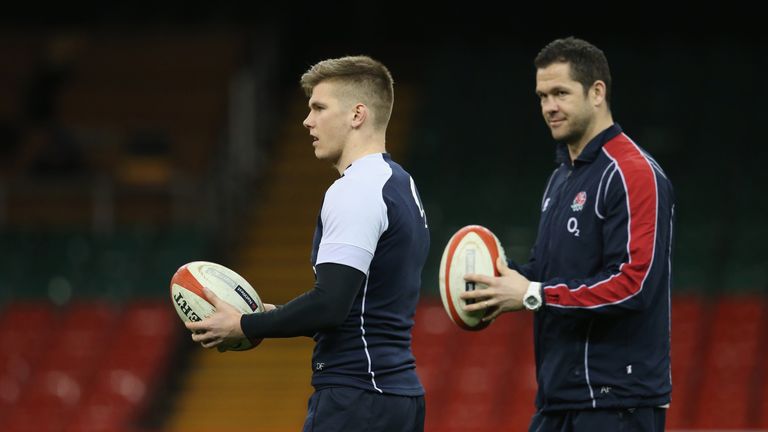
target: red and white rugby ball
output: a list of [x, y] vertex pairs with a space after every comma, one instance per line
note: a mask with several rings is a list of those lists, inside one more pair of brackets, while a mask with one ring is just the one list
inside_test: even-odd
[[[215, 308], [208, 300], [203, 290], [205, 286], [224, 301], [235, 307], [239, 311], [245, 313], [264, 312], [263, 304], [255, 290], [244, 278], [234, 271], [219, 264], [203, 261], [194, 261], [181, 266], [172, 277], [170, 285], [171, 297], [175, 309], [182, 321], [187, 322], [199, 321], [210, 316], [215, 312]], [[263, 339], [250, 340], [245, 338], [225, 347], [229, 350], [242, 351], [256, 347]]]
[[481, 274], [491, 276], [500, 276], [496, 266], [496, 261], [499, 256], [506, 260], [504, 251], [497, 237], [488, 229], [479, 225], [469, 225], [460, 229], [452, 236], [444, 250], [441, 261], [439, 275], [440, 294], [444, 308], [452, 321], [464, 330], [481, 330], [489, 325], [490, 321], [480, 321], [488, 311], [465, 312], [463, 308], [467, 302], [459, 297], [462, 292], [488, 288], [485, 284], [468, 282], [464, 280], [464, 276], [469, 273]]

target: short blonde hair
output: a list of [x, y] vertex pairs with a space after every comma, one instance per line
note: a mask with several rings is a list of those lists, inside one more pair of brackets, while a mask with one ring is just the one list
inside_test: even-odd
[[313, 89], [322, 82], [331, 81], [342, 84], [345, 89], [344, 96], [354, 98], [356, 103], [361, 102], [371, 109], [373, 116], [373, 124], [376, 129], [386, 128], [391, 115], [394, 98], [393, 79], [388, 69], [381, 63], [367, 56], [348, 56], [339, 58], [323, 60], [314, 65], [301, 76], [300, 83], [302, 88], [307, 96], [311, 96]]

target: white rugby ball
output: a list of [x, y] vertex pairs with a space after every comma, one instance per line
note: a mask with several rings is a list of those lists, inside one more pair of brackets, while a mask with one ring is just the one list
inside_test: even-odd
[[[255, 290], [244, 278], [234, 271], [219, 264], [203, 261], [194, 261], [181, 266], [172, 277], [170, 285], [171, 297], [175, 309], [182, 321], [187, 322], [199, 321], [210, 316], [215, 312], [215, 308], [208, 300], [203, 291], [203, 287], [208, 288], [221, 299], [233, 306], [242, 313], [264, 312], [263, 304]], [[242, 351], [256, 347], [263, 339], [251, 340], [244, 338], [225, 347], [227, 350]]]
[[442, 256], [439, 273], [440, 294], [444, 308], [452, 321], [464, 330], [481, 330], [489, 325], [490, 321], [481, 321], [487, 311], [466, 312], [463, 308], [467, 302], [459, 297], [462, 292], [488, 288], [485, 284], [468, 282], [463, 279], [466, 274], [471, 273], [493, 276], [500, 276], [496, 266], [496, 260], [500, 256], [506, 261], [505, 253], [497, 237], [488, 229], [479, 225], [470, 225], [462, 228], [453, 235], [446, 246]]

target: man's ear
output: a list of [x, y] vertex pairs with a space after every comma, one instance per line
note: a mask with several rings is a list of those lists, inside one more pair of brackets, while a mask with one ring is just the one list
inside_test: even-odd
[[596, 80], [593, 84], [590, 90], [590, 95], [594, 106], [598, 106], [605, 103], [606, 97], [606, 87], [605, 83], [601, 80]]
[[363, 123], [367, 120], [369, 113], [368, 109], [366, 105], [362, 103], [357, 103], [353, 108], [352, 127], [357, 128], [361, 127]]

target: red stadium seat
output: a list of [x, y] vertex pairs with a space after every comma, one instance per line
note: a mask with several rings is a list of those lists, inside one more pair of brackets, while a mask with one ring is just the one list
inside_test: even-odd
[[[125, 370], [130, 371], [145, 380], [149, 380], [165, 363], [170, 353], [170, 346], [178, 334], [176, 326], [178, 319], [173, 315], [173, 311], [163, 302], [141, 302], [127, 307], [121, 316], [113, 339], [105, 356], [103, 367], [107, 370]], [[137, 349], [137, 343], [141, 344], [141, 349]]]
[[4, 308], [0, 317], [0, 419], [5, 418], [5, 414], [18, 402], [25, 387], [40, 359], [44, 353], [56, 318], [56, 312], [53, 306], [46, 302], [25, 302], [12, 302]]
[[[432, 431], [481, 431], [518, 430], [517, 425], [527, 425], [533, 410], [532, 388], [535, 392], [535, 378], [532, 351], [531, 316], [524, 314], [505, 314], [485, 329], [477, 332], [463, 331], [454, 326], [456, 333], [452, 335], [451, 343], [455, 346], [446, 376], [450, 376], [451, 380], [442, 380], [446, 383], [442, 392], [439, 410], [447, 414], [431, 418], [428, 414], [426, 430]], [[509, 414], [512, 410], [525, 412], [523, 419], [518, 413], [518, 419], [510, 423]]]
[[60, 432], [71, 413], [71, 409], [62, 407], [58, 405], [43, 405], [37, 406], [21, 405], [13, 409], [12, 415], [3, 423], [3, 432]]
[[66, 430], [74, 432], [79, 431], [105, 431], [124, 430], [125, 426], [132, 420], [136, 413], [139, 405], [145, 398], [147, 391], [147, 383], [128, 371], [110, 370], [108, 371], [100, 371], [87, 399], [81, 405]]
[[125, 431], [129, 423], [132, 419], [133, 412], [130, 406], [113, 403], [107, 400], [86, 405], [79, 410], [68, 425], [64, 430], [66, 432], [102, 432]]
[[4, 307], [0, 319], [1, 330], [31, 328], [38, 329], [47, 324], [54, 317], [56, 312], [54, 306], [47, 302], [31, 301], [19, 301], [10, 303]]
[[440, 416], [442, 404], [441, 400], [444, 395], [445, 387], [449, 384], [445, 378], [450, 373], [449, 369], [455, 346], [452, 342], [460, 330], [449, 320], [441, 304], [433, 300], [423, 300], [419, 305], [415, 317], [415, 324], [413, 328], [413, 339], [412, 346], [416, 363], [418, 375], [425, 389], [427, 410], [434, 416]]
[[498, 387], [501, 405], [502, 419], [498, 430], [526, 430], [535, 411], [535, 395], [537, 389], [532, 330], [533, 321], [531, 314], [511, 314], [507, 316], [513, 320], [512, 324], [517, 330], [517, 338], [519, 342], [514, 345], [508, 368], [505, 372], [507, 377], [506, 382]]
[[765, 359], [768, 354], [768, 313], [763, 319], [762, 333], [758, 335], [758, 342], [759, 346], [758, 353], [757, 370], [754, 376], [754, 382], [755, 386], [752, 390], [751, 397], [752, 404], [750, 411], [754, 418], [754, 427], [764, 430], [768, 430], [768, 369], [765, 365]]
[[758, 368], [759, 345], [764, 327], [765, 304], [762, 296], [725, 298], [720, 299], [711, 315], [712, 327], [705, 354], [700, 365], [703, 372], [701, 376], [702, 381], [698, 393], [698, 401], [695, 411], [693, 428], [744, 429], [754, 426], [750, 417], [750, 406], [752, 399], [753, 380]]
[[59, 431], [76, 409], [82, 398], [84, 387], [84, 381], [67, 373], [59, 371], [50, 371], [42, 373], [36, 373], [9, 416], [9, 430], [28, 431]]
[[[164, 301], [141, 301], [126, 306], [122, 312], [104, 303], [96, 302], [80, 302], [72, 304], [62, 311], [62, 318], [53, 325], [53, 309], [30, 304], [16, 309], [19, 321], [12, 321], [6, 313], [2, 322], [18, 322], [26, 326], [24, 336], [9, 330], [10, 326], [0, 329], [0, 337], [5, 347], [23, 346], [30, 337], [46, 355], [32, 367], [26, 363], [20, 365], [19, 355], [15, 351], [5, 350], [0, 358], [5, 360], [0, 378], [0, 415], [5, 412], [2, 430], [19, 431], [106, 431], [125, 430], [144, 406], [151, 385], [166, 363], [173, 347], [172, 341], [178, 334], [175, 328], [176, 318]], [[18, 377], [23, 377], [27, 380], [22, 387]], [[40, 339], [32, 338], [39, 333]]]
[[693, 418], [701, 371], [700, 364], [706, 338], [703, 330], [708, 329], [705, 320], [707, 313], [707, 305], [701, 298], [693, 296], [675, 296], [672, 301], [672, 374], [673, 386], [672, 401], [667, 417], [667, 428], [689, 428], [693, 426]]
[[115, 336], [105, 346], [105, 352], [94, 374], [92, 383], [80, 407], [65, 431], [89, 431], [93, 432], [125, 430], [144, 407], [153, 382], [166, 365], [173, 346], [173, 340], [178, 334], [174, 329], [177, 320], [165, 302], [157, 301], [140, 301], [126, 306], [119, 318], [113, 332]]
[[40, 372], [53, 371], [63, 371], [74, 376], [85, 378], [91, 375], [104, 353], [113, 334], [113, 327], [116, 317], [115, 311], [105, 303], [89, 303], [71, 304], [64, 312], [64, 317], [62, 321], [57, 327], [57, 331], [48, 349], [48, 354], [38, 367]]
[[48, 343], [47, 337], [51, 334], [56, 314], [54, 309], [49, 303], [16, 302], [6, 306], [0, 319], [0, 376], [9, 375], [21, 379], [26, 378], [33, 363]]

